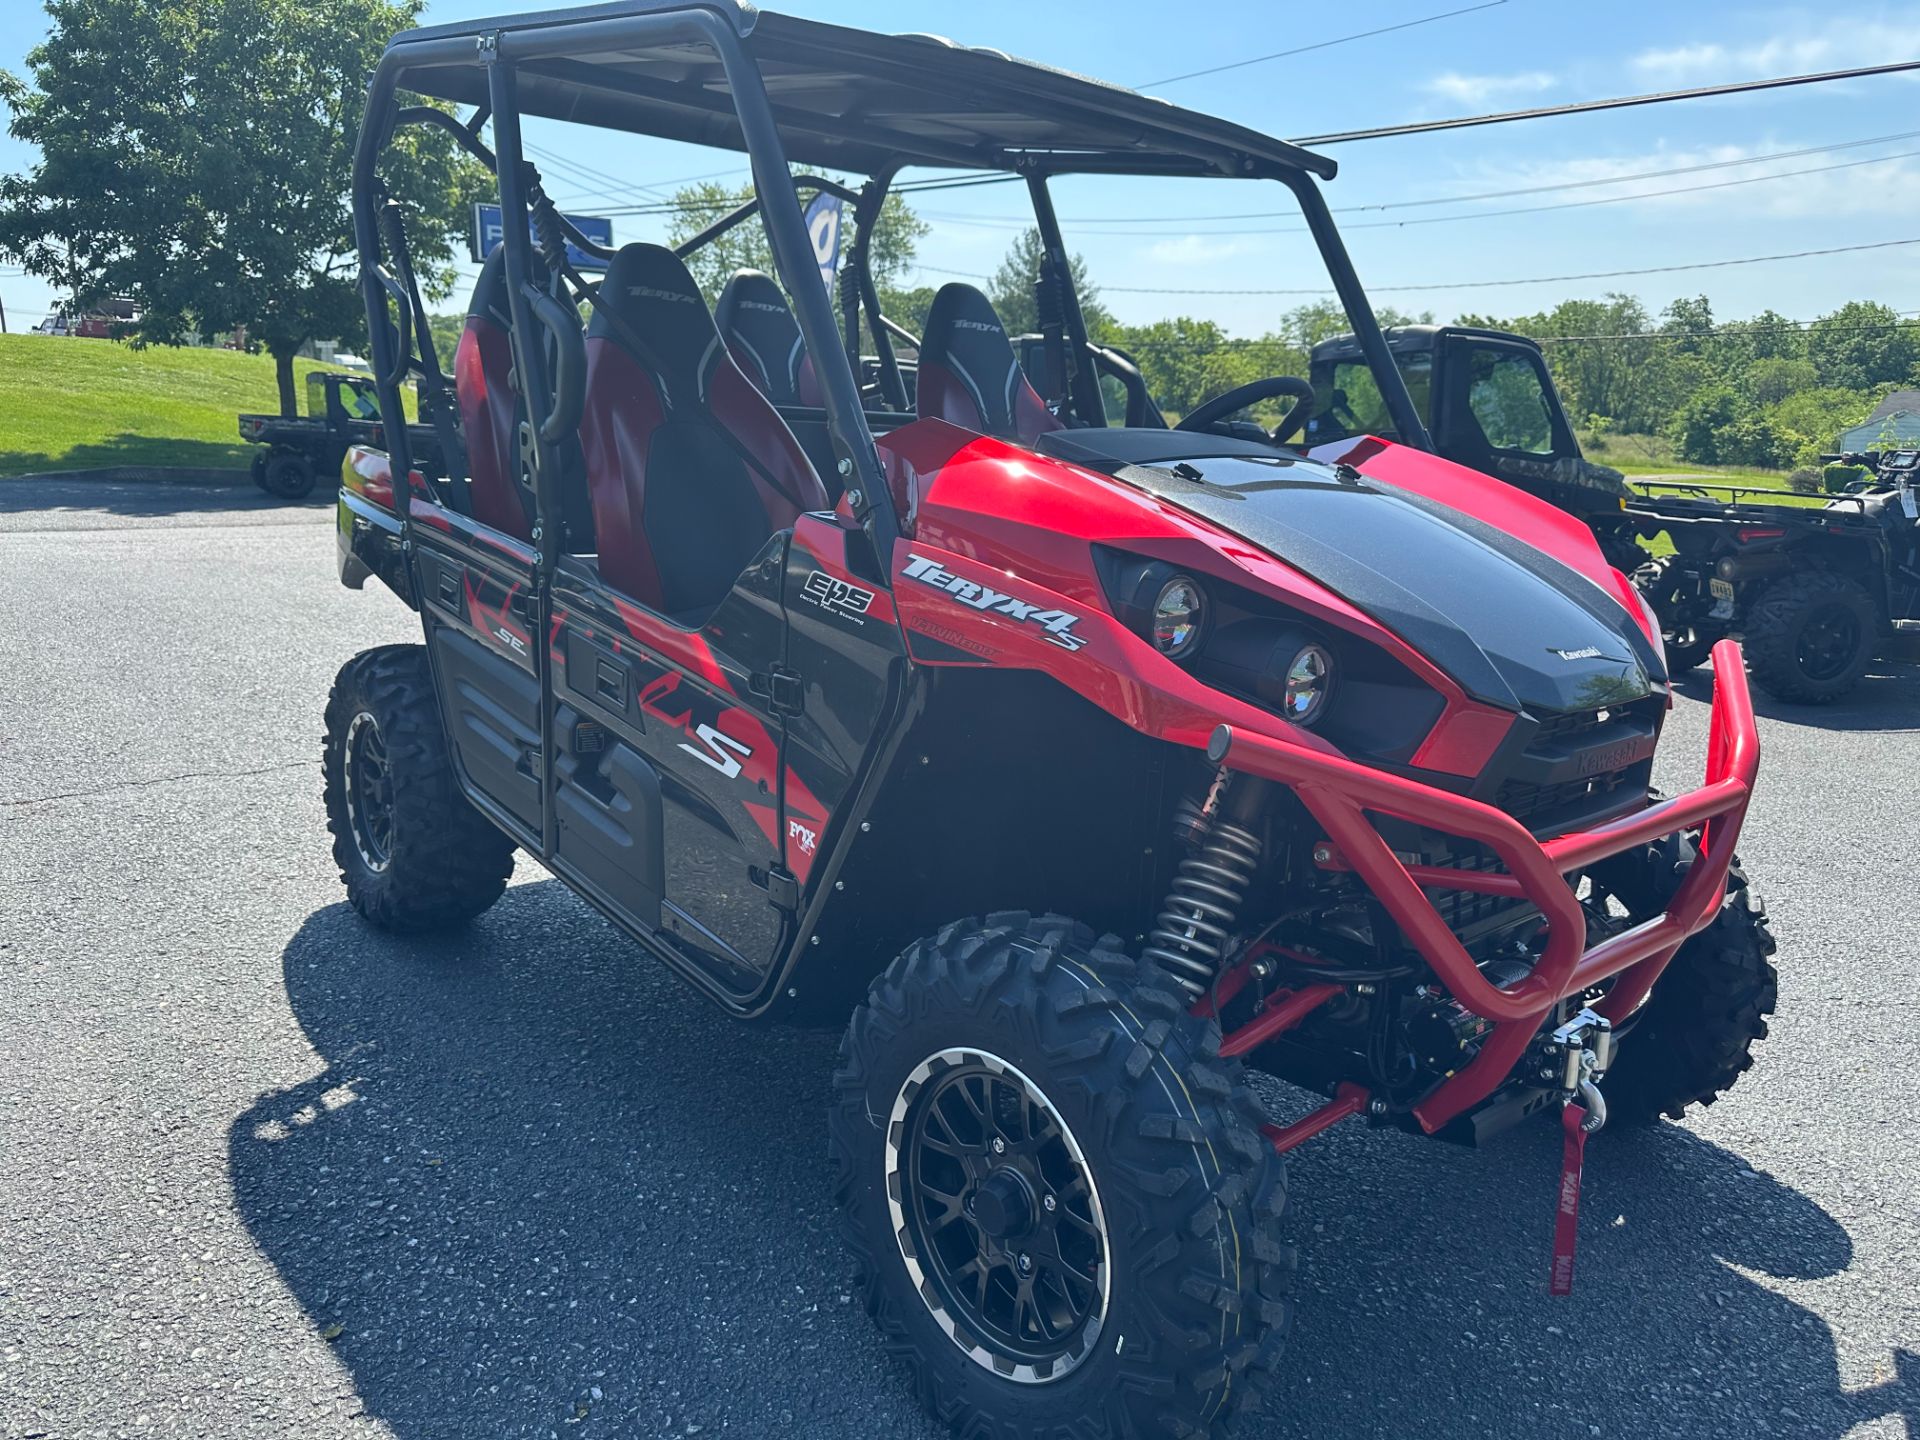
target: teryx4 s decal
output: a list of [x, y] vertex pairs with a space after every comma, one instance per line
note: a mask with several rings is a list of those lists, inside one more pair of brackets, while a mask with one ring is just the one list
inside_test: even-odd
[[699, 744], [681, 742], [679, 749], [715, 769], [729, 780], [741, 774], [743, 760], [751, 757], [753, 752], [750, 746], [726, 734], [710, 724], [702, 723], [694, 728], [693, 733]]
[[1077, 651], [1085, 645], [1087, 639], [1072, 629], [1081, 617], [1065, 610], [1045, 608], [956, 575], [933, 559], [910, 553], [902, 574], [946, 593], [959, 602], [978, 611], [995, 613], [1036, 625], [1046, 631], [1050, 642], [1070, 651]]

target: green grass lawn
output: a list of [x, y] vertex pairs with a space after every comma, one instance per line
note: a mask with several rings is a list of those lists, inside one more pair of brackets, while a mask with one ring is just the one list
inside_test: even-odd
[[[243, 411], [276, 412], [278, 405], [272, 358], [223, 350], [156, 347], [140, 350], [109, 340], [17, 335], [0, 337], [0, 477], [48, 471], [134, 465], [245, 468], [251, 451], [237, 436], [236, 415]], [[296, 360], [297, 383], [315, 362]]]

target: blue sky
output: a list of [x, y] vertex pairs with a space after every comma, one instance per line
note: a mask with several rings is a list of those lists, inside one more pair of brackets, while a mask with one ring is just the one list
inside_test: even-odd
[[[1616, 288], [1640, 295], [1656, 311], [1677, 295], [1706, 294], [1724, 319], [1769, 308], [1805, 320], [1855, 297], [1920, 310], [1920, 244], [1831, 256], [1666, 274], [1463, 288], [1450, 284], [1586, 274], [1920, 238], [1920, 83], [1901, 76], [1329, 148], [1342, 170], [1327, 190], [1374, 303], [1436, 313], [1520, 313]], [[800, 3], [795, 12], [868, 28], [932, 31], [1128, 84], [1282, 137], [1920, 57], [1920, 32], [1893, 5], [1771, 6], [1716, 0], [1617, 0], [1603, 7], [1544, 0], [1506, 0], [1431, 23], [1178, 83], [1149, 84], [1159, 78], [1463, 8], [1475, 0], [1362, 0], [1346, 6], [1277, 9], [1251, 0], [1201, 6], [1116, 0], [1085, 6], [1014, 0]], [[1060, 182], [1056, 197], [1071, 244], [1086, 256], [1108, 306], [1129, 322], [1180, 312], [1208, 316], [1238, 334], [1260, 333], [1305, 297], [1136, 294], [1157, 289], [1324, 289], [1319, 258], [1289, 219], [1196, 219], [1290, 209], [1285, 193], [1269, 183], [1077, 179]], [[555, 194], [581, 212], [649, 200], [643, 187], [740, 167], [728, 154], [535, 122], [529, 140], [596, 173], [547, 164]], [[1011, 238], [1023, 197], [1015, 187], [929, 194], [920, 206], [935, 227], [920, 251], [927, 282], [992, 270]], [[18, 71], [45, 18], [32, 0], [0, 0], [0, 65]], [[0, 292], [15, 330], [35, 322], [50, 300], [39, 282], [0, 270]], [[427, 21], [458, 20], [514, 8], [508, 0], [430, 0]], [[1614, 182], [1468, 203], [1408, 204], [1570, 182]], [[619, 241], [659, 238], [657, 220], [615, 219]], [[0, 169], [32, 163], [26, 147], [0, 136]], [[1484, 213], [1596, 200], [1608, 202], [1494, 217]]]

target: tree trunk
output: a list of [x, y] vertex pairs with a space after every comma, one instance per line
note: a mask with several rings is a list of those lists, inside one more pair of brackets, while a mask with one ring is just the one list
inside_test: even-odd
[[291, 350], [274, 350], [273, 355], [275, 364], [279, 401], [279, 414], [285, 418], [295, 418], [298, 412], [293, 362], [294, 356]]

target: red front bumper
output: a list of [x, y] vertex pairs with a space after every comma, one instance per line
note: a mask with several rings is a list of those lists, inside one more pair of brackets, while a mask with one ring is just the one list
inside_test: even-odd
[[[1618, 1023], [1638, 1006], [1684, 940], [1714, 920], [1724, 897], [1727, 875], [1757, 773], [1759, 743], [1741, 652], [1735, 642], [1723, 639], [1713, 650], [1715, 684], [1705, 785], [1604, 825], [1541, 842], [1509, 815], [1491, 806], [1353, 763], [1222, 726], [1208, 745], [1214, 763], [1290, 786], [1324, 830], [1328, 841], [1314, 856], [1323, 867], [1357, 872], [1459, 1004], [1495, 1023], [1475, 1059], [1415, 1106], [1414, 1116], [1429, 1134], [1486, 1098], [1506, 1079], [1557, 1004], [1617, 975], [1598, 1012]], [[1565, 877], [1612, 855], [1697, 827], [1699, 853], [1664, 913], [1587, 949], [1585, 913]], [[1505, 988], [1489, 983], [1436, 910], [1422, 887], [1522, 896], [1540, 910], [1548, 933], [1540, 961], [1524, 980]], [[1503, 860], [1504, 873], [1403, 864], [1367, 817], [1370, 810], [1484, 844]], [[1223, 1052], [1242, 1053], [1241, 1032], [1262, 1028], [1261, 1040], [1280, 1030], [1261, 1016], [1223, 1038]]]

